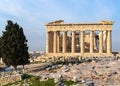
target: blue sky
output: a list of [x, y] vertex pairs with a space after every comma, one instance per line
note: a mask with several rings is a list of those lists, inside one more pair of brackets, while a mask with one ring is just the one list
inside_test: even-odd
[[25, 34], [28, 40], [29, 51], [30, 50], [37, 50], [37, 51], [41, 50], [45, 50], [45, 31], [46, 33], [45, 27], [44, 25], [48, 22], [61, 19], [68, 23], [77, 22], [98, 22], [101, 20], [111, 20], [115, 21], [114, 26], [113, 24], [112, 39], [112, 45], [113, 51], [120, 51], [120, 9], [120, 0], [1, 0], [0, 3], [0, 35], [2, 35], [2, 30], [3, 32], [7, 23], [7, 20], [12, 20], [13, 22], [17, 22], [19, 25], [23, 27], [24, 31]]

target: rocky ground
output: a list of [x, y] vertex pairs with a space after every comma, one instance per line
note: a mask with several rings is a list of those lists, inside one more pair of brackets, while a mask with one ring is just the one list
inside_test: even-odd
[[90, 62], [85, 62], [78, 64], [59, 65], [56, 66], [56, 65], [53, 66], [44, 70], [43, 71], [45, 65], [44, 63], [42, 64], [35, 64], [27, 65], [26, 68], [28, 73], [34, 75], [40, 76], [45, 79], [46, 78], [56, 78], [54, 79], [61, 77], [64, 79], [70, 80], [77, 81], [85, 83], [85, 82], [90, 81], [94, 82], [95, 86], [120, 86], [120, 59], [112, 58], [99, 58], [95, 59]]

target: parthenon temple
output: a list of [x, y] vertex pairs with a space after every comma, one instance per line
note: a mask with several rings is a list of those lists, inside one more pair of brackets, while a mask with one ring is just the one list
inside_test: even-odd
[[103, 20], [99, 21], [101, 22], [93, 23], [64, 23], [64, 21], [63, 20], [60, 20], [52, 22], [46, 24], [46, 53], [47, 55], [60, 56], [111, 56], [112, 54], [112, 47], [111, 40], [112, 42], [111, 36], [113, 21]]

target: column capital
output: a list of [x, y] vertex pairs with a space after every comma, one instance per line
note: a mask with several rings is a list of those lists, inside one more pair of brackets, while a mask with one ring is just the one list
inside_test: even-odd
[[100, 33], [104, 31], [102, 30], [99, 31]]
[[61, 31], [56, 31], [59, 32]]
[[90, 30], [90, 32], [93, 32], [95, 30]]
[[108, 30], [106, 31], [111, 32], [113, 30]]
[[99, 30], [99, 32], [103, 31], [105, 30]]
[[52, 32], [50, 31], [46, 31], [46, 33]]
[[75, 31], [71, 31], [74, 32], [75, 34]]
[[53, 32], [57, 32], [55, 29]]
[[75, 32], [77, 30], [73, 30], [70, 32]]
[[61, 32], [66, 33], [68, 31], [63, 31]]
[[67, 31], [64, 31], [64, 34], [67, 34]]
[[80, 32], [84, 32], [86, 30], [80, 30]]

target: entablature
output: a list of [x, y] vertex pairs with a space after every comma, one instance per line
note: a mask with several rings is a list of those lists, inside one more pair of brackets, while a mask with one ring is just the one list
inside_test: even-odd
[[83, 31], [88, 30], [97, 30], [101, 31], [102, 30], [103, 31], [108, 30], [112, 30], [112, 26], [114, 22], [110, 21], [105, 21], [103, 20], [98, 23], [80, 23], [76, 24], [78, 23], [73, 24], [75, 23], [69, 24], [65, 24], [63, 20], [58, 20], [58, 21], [47, 23], [49, 24], [46, 24], [47, 31], [70, 31], [68, 30], [74, 31], [79, 30]]

